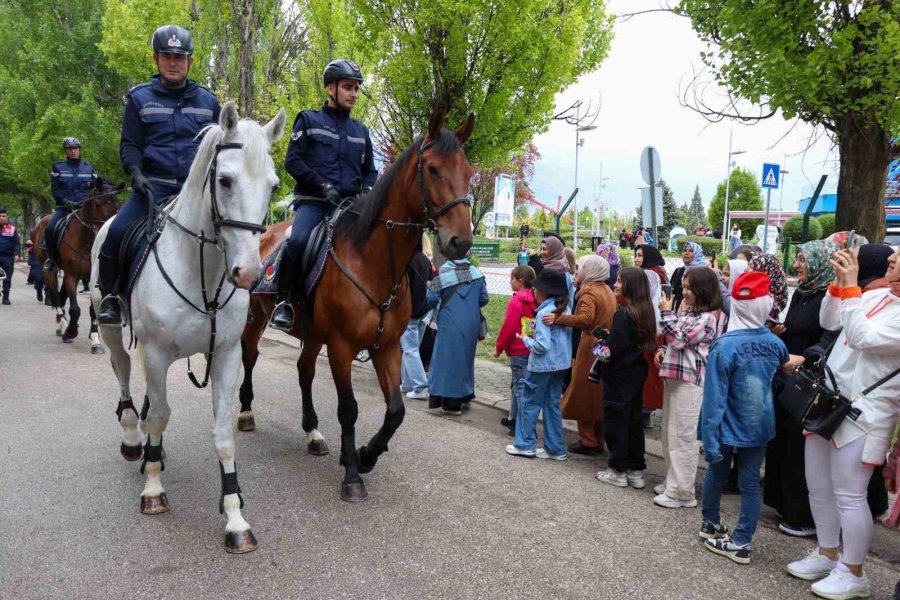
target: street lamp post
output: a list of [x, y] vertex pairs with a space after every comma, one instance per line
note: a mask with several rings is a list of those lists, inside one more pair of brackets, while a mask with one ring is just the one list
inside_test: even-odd
[[729, 202], [730, 178], [731, 168], [736, 165], [732, 161], [732, 156], [747, 153], [744, 150], [732, 151], [732, 140], [733, 132], [729, 132], [729, 143], [728, 158], [726, 174], [726, 184], [724, 208], [722, 239], [722, 252], [726, 251], [730, 232], [729, 227]]
[[[584, 138], [580, 136], [581, 132], [591, 131], [597, 128], [595, 125], [588, 125], [584, 126], [576, 126], [576, 141], [575, 148], [576, 152], [575, 165], [575, 188], [577, 191], [578, 185], [578, 171], [579, 149], [584, 143]], [[575, 216], [573, 226], [573, 248], [577, 255], [578, 245], [578, 205], [577, 192], [574, 201], [574, 212]]]
[[597, 235], [600, 227], [602, 227], [602, 212], [603, 208], [602, 199], [602, 190], [604, 186], [603, 182], [610, 179], [609, 177], [603, 177], [603, 162], [601, 161], [600, 165], [598, 190], [595, 202], [594, 215], [593, 235]]
[[782, 223], [783, 200], [785, 176], [791, 172], [783, 169], [780, 172], [780, 179], [779, 184], [780, 188], [779, 195], [779, 202], [778, 217], [779, 227], [781, 227]]

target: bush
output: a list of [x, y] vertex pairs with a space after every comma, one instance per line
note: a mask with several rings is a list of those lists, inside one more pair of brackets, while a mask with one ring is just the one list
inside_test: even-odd
[[822, 234], [821, 239], [827, 238], [835, 232], [835, 215], [832, 213], [820, 215], [817, 219], [822, 228]]
[[[803, 216], [797, 215], [790, 218], [784, 225], [782, 229], [782, 237], [786, 239], [790, 238], [793, 244], [798, 244], [802, 242]], [[822, 238], [823, 228], [816, 217], [810, 217], [809, 221], [808, 240], [817, 240]]]
[[722, 241], [719, 239], [697, 236], [688, 236], [679, 239], [679, 254], [685, 242], [689, 241], [699, 244], [703, 250], [705, 256], [709, 257], [714, 253], [721, 253]]

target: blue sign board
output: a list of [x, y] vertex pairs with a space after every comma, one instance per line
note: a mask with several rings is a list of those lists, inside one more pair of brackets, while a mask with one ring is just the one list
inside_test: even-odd
[[764, 163], [762, 173], [762, 182], [761, 187], [765, 189], [776, 189], [779, 187], [780, 179], [780, 164]]

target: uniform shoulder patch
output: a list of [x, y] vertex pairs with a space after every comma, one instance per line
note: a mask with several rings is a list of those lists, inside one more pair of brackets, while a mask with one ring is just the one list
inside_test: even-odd
[[129, 96], [139, 89], [150, 86], [150, 82], [146, 82], [144, 83], [138, 84], [129, 89], [126, 95]]

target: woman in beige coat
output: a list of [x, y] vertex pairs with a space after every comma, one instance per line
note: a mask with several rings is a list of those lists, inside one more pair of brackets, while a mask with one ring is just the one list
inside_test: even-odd
[[591, 332], [597, 326], [609, 329], [617, 306], [615, 296], [605, 282], [609, 277], [610, 266], [605, 259], [596, 255], [587, 255], [578, 260], [575, 284], [578, 288], [574, 313], [570, 315], [548, 315], [544, 317], [544, 323], [573, 327], [581, 331], [580, 341], [572, 370], [572, 379], [561, 400], [562, 418], [577, 420], [580, 438], [579, 442], [568, 447], [569, 452], [587, 455], [596, 455], [603, 452], [604, 444], [603, 429], [602, 384], [589, 381], [588, 377], [594, 358], [592, 351], [595, 340]]

